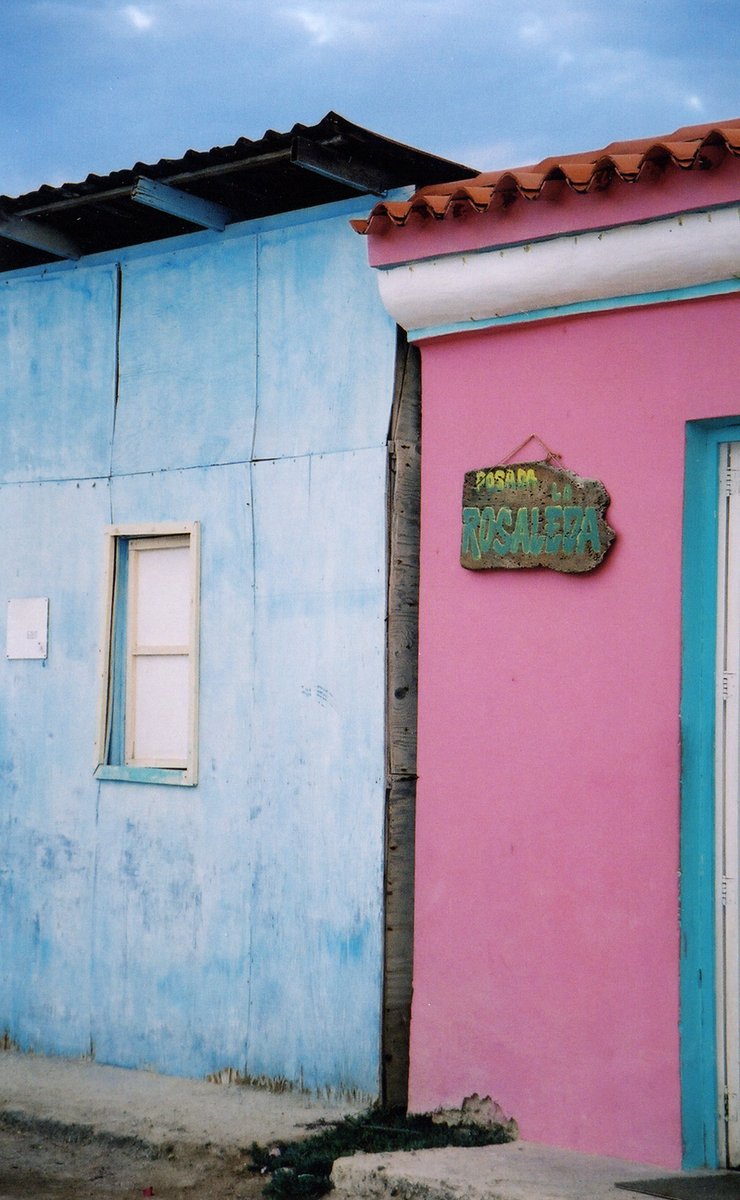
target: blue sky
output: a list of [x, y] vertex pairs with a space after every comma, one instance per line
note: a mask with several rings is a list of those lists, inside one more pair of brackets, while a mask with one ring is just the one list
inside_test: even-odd
[[4, 0], [0, 0], [0, 194], [16, 195], [45, 183], [55, 184], [196, 150], [317, 121], [330, 109], [377, 132], [485, 170], [526, 164], [550, 154], [599, 147], [613, 140], [664, 133], [682, 125], [740, 116], [740, 0], [272, 0]]

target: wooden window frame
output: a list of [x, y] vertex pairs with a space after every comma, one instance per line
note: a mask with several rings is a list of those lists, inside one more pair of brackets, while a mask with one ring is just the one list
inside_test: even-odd
[[[105, 529], [105, 550], [102, 631], [99, 655], [99, 699], [97, 723], [95, 776], [100, 779], [195, 787], [198, 777], [199, 631], [200, 619], [200, 526], [198, 522], [180, 523], [164, 522], [155, 524], [111, 525]], [[187, 755], [185, 759], [135, 758], [133, 743], [133, 685], [127, 685], [133, 658], [154, 653], [179, 655], [188, 659], [188, 708]], [[142, 647], [135, 644], [136, 617], [129, 571], [135, 577], [140, 560], [138, 555], [152, 549], [173, 549], [186, 546], [190, 552], [190, 605], [188, 645]]]

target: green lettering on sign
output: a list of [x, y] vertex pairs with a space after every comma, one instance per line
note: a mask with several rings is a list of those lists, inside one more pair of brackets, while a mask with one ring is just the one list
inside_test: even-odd
[[480, 510], [473, 507], [465, 507], [463, 511], [463, 534], [462, 555], [471, 554], [475, 560], [481, 560], [481, 552], [478, 539], [478, 532], [481, 516]]
[[592, 570], [602, 562], [614, 541], [615, 533], [607, 523], [605, 515], [610, 500], [601, 481], [580, 477], [547, 461], [481, 468], [466, 474], [463, 492], [461, 564], [468, 569], [521, 568], [540, 566], [561, 572], [580, 573]]

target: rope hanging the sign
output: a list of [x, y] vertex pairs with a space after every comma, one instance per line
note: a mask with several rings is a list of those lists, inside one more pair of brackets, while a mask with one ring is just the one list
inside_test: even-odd
[[562, 466], [563, 460], [560, 454], [550, 449], [544, 441], [537, 434], [530, 435], [506, 456], [501, 461], [502, 464], [510, 463], [511, 459], [527, 446], [532, 441], [537, 441], [547, 453], [544, 462], [551, 462], [558, 461]]

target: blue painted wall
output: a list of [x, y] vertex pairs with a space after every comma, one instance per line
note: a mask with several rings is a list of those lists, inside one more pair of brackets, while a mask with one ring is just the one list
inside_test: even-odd
[[[308, 1087], [379, 1094], [383, 914], [386, 445], [394, 376], [395, 334], [348, 219], [363, 209], [347, 204], [203, 234], [35, 272], [0, 277], [0, 612], [11, 597], [50, 597], [48, 661], [0, 661], [0, 814], [4, 851], [0, 868], [0, 1027], [24, 1048], [60, 1054], [95, 1054], [100, 1061], [197, 1076], [231, 1066], [249, 1075], [285, 1078]], [[194, 789], [96, 780], [93, 775], [103, 576], [103, 531], [107, 523], [201, 521], [202, 542], [199, 782]]]

